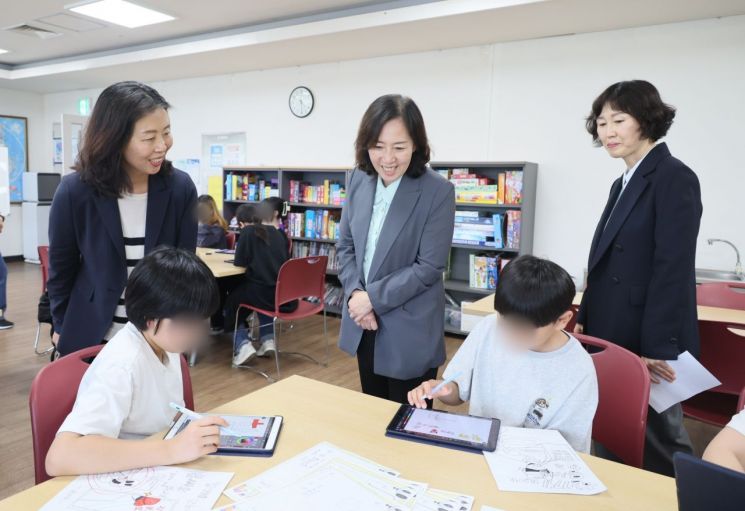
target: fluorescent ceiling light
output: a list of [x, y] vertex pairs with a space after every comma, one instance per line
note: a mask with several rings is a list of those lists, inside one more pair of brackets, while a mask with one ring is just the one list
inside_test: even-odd
[[8, 50], [7, 50], [0, 48], [0, 54], [8, 53], [10, 51]]
[[72, 11], [87, 16], [129, 28], [134, 28], [169, 21], [176, 19], [166, 14], [123, 0], [99, 0], [90, 3], [80, 4], [66, 7]]

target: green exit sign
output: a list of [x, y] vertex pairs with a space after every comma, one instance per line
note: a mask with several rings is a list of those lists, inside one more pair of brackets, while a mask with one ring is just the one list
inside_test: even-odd
[[91, 99], [88, 97], [84, 98], [80, 98], [78, 101], [78, 113], [81, 115], [86, 116], [90, 114], [91, 110]]

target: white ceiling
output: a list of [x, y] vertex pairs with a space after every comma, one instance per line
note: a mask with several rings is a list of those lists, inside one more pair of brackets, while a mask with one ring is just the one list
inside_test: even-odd
[[[292, 0], [253, 1], [227, 0], [145, 0], [136, 2], [178, 17], [176, 21], [135, 29], [127, 29], [104, 24], [99, 28], [81, 32], [60, 29], [62, 36], [45, 40], [0, 31], [0, 47], [12, 51], [0, 57], [6, 65], [0, 72], [0, 87], [47, 92], [104, 86], [124, 78], [150, 81], [174, 79], [413, 52], [667, 23], [745, 14], [745, 0], [682, 1], [678, 0], [466, 0], [378, 2], [319, 0], [312, 2]], [[69, 2], [50, 0], [16, 1], [0, 0], [0, 28], [22, 23], [40, 24], [33, 20], [60, 13]]]

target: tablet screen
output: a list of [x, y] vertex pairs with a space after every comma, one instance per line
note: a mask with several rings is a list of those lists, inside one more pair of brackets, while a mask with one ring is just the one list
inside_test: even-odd
[[493, 419], [463, 415], [439, 411], [402, 406], [390, 427], [397, 432], [427, 440], [437, 441], [487, 450], [490, 450], [491, 444], [496, 445], [496, 436], [498, 432], [499, 421]]
[[[240, 433], [240, 436], [221, 433], [219, 449], [247, 450], [258, 450], [265, 449], [276, 417], [219, 415], [228, 422], [230, 430]], [[168, 437], [174, 436], [187, 427], [190, 422], [189, 418], [182, 416], [176, 424], [178, 427], [173, 435], [169, 434]]]

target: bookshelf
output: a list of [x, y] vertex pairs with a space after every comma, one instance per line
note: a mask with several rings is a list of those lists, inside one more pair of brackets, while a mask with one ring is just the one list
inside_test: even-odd
[[[433, 162], [430, 167], [440, 172], [450, 169], [469, 169], [469, 172], [498, 183], [500, 174], [507, 172], [520, 172], [522, 179], [522, 196], [519, 204], [480, 204], [456, 202], [456, 211], [478, 212], [481, 217], [497, 214], [505, 215], [510, 211], [520, 211], [519, 246], [499, 248], [452, 242], [447, 273], [443, 276], [446, 295], [458, 306], [463, 301], [473, 301], [492, 293], [494, 289], [484, 289], [471, 286], [469, 280], [470, 255], [494, 255], [506, 260], [521, 254], [532, 254], [537, 171], [537, 164], [528, 162]], [[307, 210], [319, 211], [331, 218], [339, 219], [344, 200], [337, 196], [337, 204], [324, 198], [320, 202], [307, 200], [311, 195], [299, 197], [297, 183], [304, 183], [306, 187], [324, 187], [326, 181], [339, 184], [346, 190], [351, 172], [349, 168], [291, 167], [224, 167], [223, 172], [223, 214], [228, 221], [233, 217], [238, 206], [244, 203], [258, 203], [257, 198], [229, 197], [226, 182], [229, 175], [245, 176], [257, 182], [269, 183], [269, 192], [288, 201], [289, 209], [288, 214], [306, 214]], [[336, 239], [307, 236], [305, 230], [292, 232], [288, 221], [288, 234], [293, 242], [293, 256], [299, 256], [297, 247], [307, 245], [310, 253], [323, 255], [334, 248]], [[331, 264], [326, 273], [327, 293], [340, 291], [337, 268]], [[331, 295], [331, 302], [324, 307], [328, 313], [341, 314], [340, 297]], [[446, 321], [446, 333], [464, 335], [467, 334]]]
[[[339, 272], [335, 265], [335, 246], [339, 231], [332, 226], [338, 225], [345, 196], [341, 194], [341, 189], [346, 190], [351, 170], [347, 168], [281, 167], [223, 167], [223, 216], [229, 221], [233, 218], [238, 207], [244, 203], [254, 204], [259, 203], [267, 194], [251, 198], [248, 193], [239, 197], [229, 196], [228, 176], [236, 175], [241, 183], [244, 177], [251, 181], [269, 183], [269, 194], [277, 196], [288, 202], [288, 221], [286, 227], [287, 234], [292, 240], [293, 247], [291, 256], [298, 257], [305, 255], [329, 255], [329, 266], [326, 272], [327, 301], [325, 308], [327, 313], [341, 315], [341, 286], [337, 276]], [[319, 217], [321, 227], [327, 227], [322, 231], [306, 232], [306, 221], [309, 210], [313, 212], [314, 218]], [[297, 230], [300, 226], [297, 222], [301, 215], [303, 220], [302, 230]], [[336, 184], [336, 190], [332, 195], [331, 186]], [[301, 190], [308, 192], [303, 194]]]
[[[503, 245], [487, 246], [472, 240], [468, 243], [459, 239], [457, 226], [450, 252], [448, 267], [444, 276], [444, 285], [446, 293], [446, 320], [445, 329], [447, 333], [465, 336], [466, 332], [450, 322], [453, 312], [459, 312], [461, 302], [477, 300], [494, 292], [492, 288], [473, 287], [470, 280], [472, 264], [470, 255], [493, 258], [500, 258], [497, 262], [497, 272], [499, 268], [499, 261], [508, 260], [522, 254], [532, 254], [537, 172], [537, 164], [528, 162], [448, 162], [431, 162], [433, 169], [448, 177], [455, 184], [458, 178], [453, 176], [452, 169], [459, 169], [470, 176], [467, 183], [472, 183], [472, 179], [485, 179], [490, 184], [504, 184], [500, 179], [500, 174], [505, 176], [512, 172], [520, 174], [510, 174], [521, 178], [522, 190], [519, 202], [505, 204], [496, 202], [487, 204], [458, 201], [469, 194], [463, 190], [470, 190], [457, 183], [456, 189], [463, 192], [456, 194], [456, 218], [466, 218], [458, 215], [478, 215], [480, 221], [485, 222], [494, 215], [500, 215], [501, 221], [518, 217], [520, 222], [512, 221], [511, 228], [518, 224], [517, 234], [520, 242], [515, 246], [508, 246], [507, 239], [506, 225], [502, 226]], [[461, 231], [468, 228], [461, 225]]]

